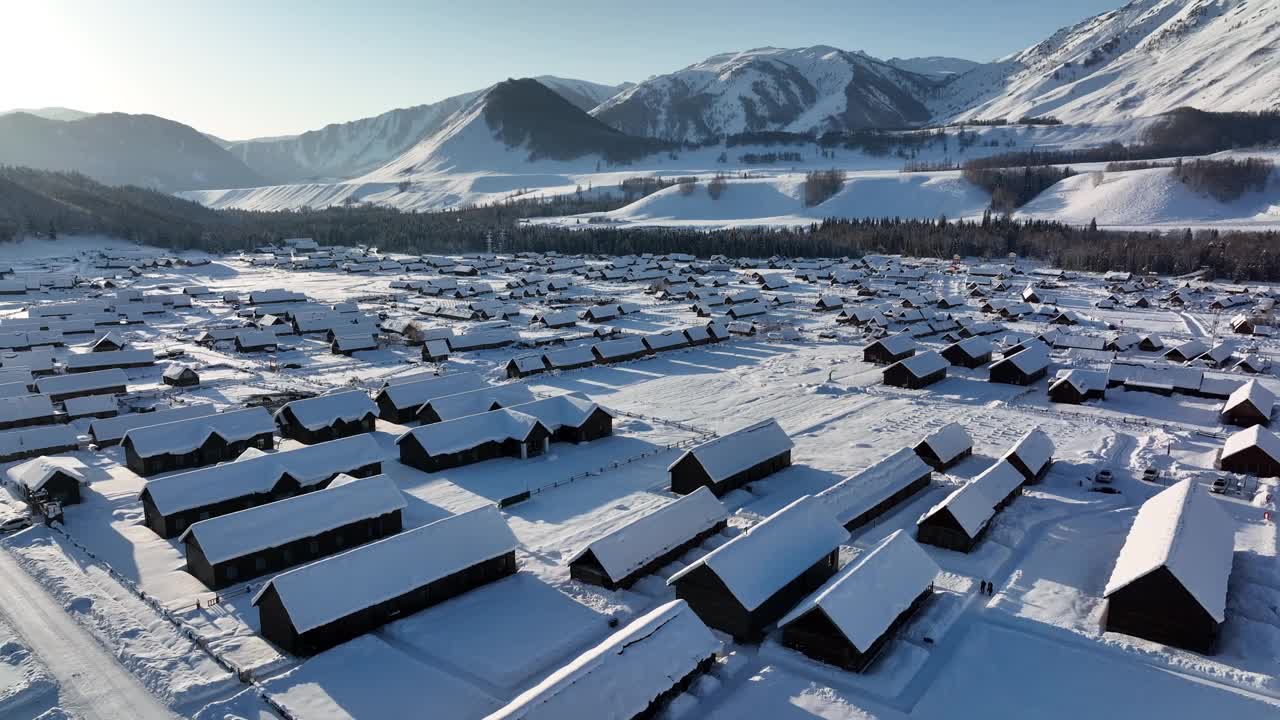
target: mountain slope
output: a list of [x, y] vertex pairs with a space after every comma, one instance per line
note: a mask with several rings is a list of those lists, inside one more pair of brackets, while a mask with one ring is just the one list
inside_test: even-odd
[[[480, 90], [448, 98], [439, 102], [393, 110], [373, 117], [327, 126], [295, 136], [234, 141], [227, 144], [228, 150], [256, 172], [276, 183], [289, 183], [346, 179], [359, 176], [391, 161], [440, 129], [457, 112], [486, 91]], [[615, 94], [623, 86], [610, 86], [585, 81], [543, 76], [538, 80], [581, 109], [589, 110]]]
[[778, 130], [797, 132], [858, 129], [869, 127], [899, 127], [928, 120], [929, 114], [922, 101], [938, 84], [928, 77], [899, 69], [863, 54], [822, 46], [799, 49], [765, 48], [719, 55], [676, 72], [652, 78], [621, 93], [594, 110], [592, 114], [609, 125], [629, 134], [695, 142], [716, 136], [749, 131]]
[[1280, 0], [1136, 0], [1117, 10], [1105, 13], [1064, 29], [1029, 49], [956, 77], [929, 104], [938, 120], [1054, 115], [1067, 122], [1095, 122], [1154, 115], [1186, 105], [1214, 111], [1280, 109]]
[[262, 184], [262, 178], [199, 132], [185, 125], [154, 116], [105, 113], [68, 121], [50, 120], [23, 112], [0, 116], [0, 164], [17, 165], [49, 170], [77, 171], [106, 184], [119, 185], [129, 184], [171, 191]]
[[43, 107], [45, 108], [27, 109], [17, 109], [0, 112], [0, 116], [10, 115], [16, 113], [24, 113], [50, 120], [67, 121], [79, 120], [95, 114], [69, 108], [59, 107]]
[[982, 64], [971, 60], [939, 56], [930, 56], [926, 57], [902, 58], [890, 58], [884, 62], [899, 69], [941, 80], [965, 73], [977, 67]]

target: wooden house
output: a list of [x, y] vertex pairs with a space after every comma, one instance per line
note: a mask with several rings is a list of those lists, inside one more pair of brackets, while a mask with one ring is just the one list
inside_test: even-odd
[[515, 357], [508, 361], [504, 367], [506, 376], [512, 379], [519, 379], [546, 372], [548, 368], [544, 356], [536, 354]]
[[783, 644], [817, 660], [854, 672], [861, 672], [867, 668], [897, 631], [924, 605], [934, 592], [934, 580], [940, 571], [939, 567], [904, 530], [897, 530], [835, 575], [779, 621]]
[[1103, 624], [1106, 631], [1131, 635], [1205, 654], [1211, 654], [1225, 617], [1229, 579], [1232, 569], [1236, 523], [1211, 495], [1190, 478], [1167, 488], [1144, 503], [1138, 511], [1103, 594], [1107, 602]]
[[642, 338], [638, 336], [629, 336], [618, 339], [599, 342], [592, 346], [591, 351], [595, 357], [598, 364], [605, 364], [629, 361], [652, 354], [651, 350], [645, 345]]
[[1001, 458], [1008, 461], [1019, 470], [1029, 485], [1041, 481], [1052, 465], [1055, 448], [1051, 438], [1038, 426], [1023, 434]]
[[473, 390], [432, 398], [424, 403], [418, 411], [416, 418], [424, 424], [434, 423], [454, 419], [520, 404], [532, 402], [535, 398], [528, 385], [521, 383], [508, 383], [500, 385], [489, 385]]
[[163, 538], [178, 536], [192, 523], [325, 488], [338, 475], [364, 477], [379, 474], [385, 453], [371, 436], [361, 435], [280, 452], [264, 453], [231, 462], [150, 480], [138, 496], [143, 507], [145, 524]]
[[971, 482], [990, 500], [993, 512], [997, 512], [1007, 506], [1017, 497], [1021, 495], [1023, 487], [1027, 482], [1026, 478], [1019, 468], [1015, 467], [1006, 458], [998, 461], [973, 478]]
[[971, 455], [973, 448], [973, 441], [968, 432], [958, 423], [953, 422], [946, 425], [925, 438], [913, 448], [914, 452], [935, 471], [943, 472]]
[[377, 407], [363, 390], [350, 390], [292, 401], [282, 406], [275, 414], [274, 419], [281, 436], [293, 439], [308, 445], [374, 431], [377, 414]]
[[1056, 403], [1078, 404], [1095, 399], [1104, 399], [1107, 385], [1107, 376], [1105, 372], [1076, 369], [1072, 368], [1061, 372], [1050, 384], [1047, 393], [1049, 400]]
[[969, 552], [981, 537], [995, 512], [993, 503], [974, 482], [966, 482], [923, 514], [917, 521], [917, 541], [924, 543], [964, 553]]
[[1038, 341], [1025, 345], [1022, 350], [1011, 355], [1007, 353], [1003, 359], [992, 364], [989, 369], [989, 382], [1018, 385], [1030, 385], [1046, 375], [1050, 360], [1048, 347]]
[[1170, 349], [1164, 353], [1164, 358], [1173, 362], [1189, 362], [1209, 351], [1209, 346], [1198, 340], [1188, 340]]
[[529, 415], [504, 408], [421, 426], [402, 434], [396, 441], [402, 463], [426, 472], [433, 472], [501, 457], [517, 457], [523, 459], [540, 455], [547, 449], [552, 433], [535, 418]]
[[700, 487], [708, 487], [719, 497], [750, 482], [761, 479], [790, 466], [793, 443], [774, 419], [768, 419], [739, 429], [690, 448], [668, 467], [672, 491], [682, 495], [692, 493]]
[[1243, 427], [1247, 427], [1260, 424], [1268, 424], [1275, 407], [1276, 400], [1274, 394], [1255, 380], [1249, 380], [1232, 393], [1222, 407], [1221, 416], [1223, 422]]
[[613, 412], [582, 396], [574, 394], [565, 394], [510, 406], [511, 409], [535, 417], [551, 434], [551, 442], [589, 442], [612, 435], [612, 426], [615, 416]]
[[108, 332], [94, 341], [91, 347], [91, 352], [117, 351], [125, 349], [127, 342], [121, 337], [115, 333]]
[[51, 401], [56, 402], [71, 398], [102, 394], [110, 394], [121, 395], [126, 393], [128, 380], [123, 370], [116, 368], [75, 374], [41, 377], [36, 382], [37, 392], [48, 395]]
[[1219, 467], [1224, 471], [1262, 477], [1280, 477], [1280, 438], [1257, 424], [1229, 436], [1224, 443], [1219, 459]]
[[1160, 336], [1153, 334], [1146, 334], [1141, 336], [1138, 346], [1139, 350], [1147, 352], [1153, 352], [1163, 350], [1165, 346]]
[[639, 517], [587, 545], [568, 559], [571, 578], [613, 590], [628, 588], [639, 579], [663, 567], [712, 536], [717, 534], [727, 526], [728, 511], [708, 488], [701, 488], [655, 511]]
[[597, 359], [590, 345], [582, 345], [543, 353], [541, 357], [548, 370], [572, 370], [591, 366], [595, 364]]
[[56, 457], [42, 456], [9, 468], [6, 472], [10, 485], [19, 489], [28, 503], [34, 505], [44, 502], [56, 502], [62, 505], [77, 504], [81, 502], [81, 486], [87, 483], [86, 474], [87, 468], [79, 461], [71, 457]]
[[210, 589], [218, 589], [305, 563], [398, 533], [402, 527], [401, 513], [407, 504], [397, 485], [386, 474], [359, 479], [342, 476], [324, 489], [196, 522], [178, 538], [185, 546], [186, 570]]
[[740, 641], [757, 641], [767, 626], [775, 622], [803, 598], [826, 582], [838, 569], [839, 545], [847, 540], [849, 534], [831, 514], [827, 507], [810, 496], [803, 496], [671, 576], [667, 584], [675, 587], [677, 597], [688, 602], [704, 623], [727, 633]]
[[137, 474], [146, 476], [169, 471], [191, 468], [232, 460], [251, 447], [261, 450], [272, 449], [274, 441], [274, 424], [270, 415], [264, 408], [257, 407], [192, 418], [164, 424], [140, 427], [129, 430], [121, 441], [129, 468]]
[[50, 455], [80, 449], [76, 430], [68, 425], [51, 425], [49, 426], [26, 427], [0, 432], [0, 462], [7, 462], [45, 455]]
[[167, 367], [163, 373], [161, 379], [164, 384], [176, 387], [193, 387], [199, 385], [200, 379], [195, 370], [189, 366], [184, 365], [172, 364]]
[[898, 362], [914, 355], [920, 347], [907, 332], [878, 339], [863, 349], [863, 362], [888, 365]]
[[86, 418], [99, 419], [111, 418], [119, 415], [119, 405], [115, 395], [93, 395], [88, 397], [70, 398], [63, 401], [66, 416], [69, 421]]
[[920, 491], [928, 487], [931, 479], [931, 468], [911, 448], [902, 448], [859, 472], [824, 490], [815, 496], [815, 500], [824, 505], [846, 529], [852, 531], [874, 521]]
[[993, 346], [988, 339], [974, 336], [954, 343], [941, 350], [941, 354], [951, 365], [971, 369], [983, 366], [990, 362], [993, 350]]
[[139, 427], [162, 424], [216, 413], [215, 405], [208, 403], [197, 403], [147, 412], [137, 412], [93, 421], [89, 427], [89, 434], [92, 442], [100, 447], [106, 447], [118, 444], [128, 430]]
[[57, 422], [57, 416], [50, 397], [44, 394], [23, 394], [15, 396], [0, 398], [0, 430], [4, 430], [41, 425], [51, 424]]
[[376, 393], [374, 400], [378, 408], [380, 418], [389, 422], [401, 424], [414, 420], [423, 404], [436, 397], [454, 394], [486, 387], [486, 382], [479, 373], [456, 373], [451, 375], [432, 376], [424, 378], [412, 377], [403, 382], [393, 382], [383, 387]]
[[396, 618], [403, 617], [516, 572], [515, 548], [519, 544], [495, 506], [486, 506], [412, 529], [302, 566], [276, 576], [264, 584], [250, 602], [258, 608], [262, 635], [286, 652], [298, 655], [312, 655], [369, 632]]
[[263, 330], [240, 329], [234, 333], [234, 348], [237, 353], [274, 352], [277, 350], [277, 338], [274, 332]]
[[937, 352], [930, 350], [912, 356], [897, 362], [885, 369], [883, 373], [883, 384], [910, 389], [919, 389], [945, 379], [949, 362]]

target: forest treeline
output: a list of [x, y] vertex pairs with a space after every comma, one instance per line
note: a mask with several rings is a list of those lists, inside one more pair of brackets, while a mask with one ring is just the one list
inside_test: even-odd
[[407, 213], [388, 208], [364, 205], [276, 212], [220, 211], [142, 188], [104, 186], [81, 175], [0, 166], [0, 241], [33, 234], [103, 234], [174, 249], [203, 249], [215, 252], [249, 249], [286, 237], [312, 237], [322, 244], [375, 246], [387, 251], [413, 253], [455, 253], [485, 250], [487, 237], [500, 237], [502, 250], [608, 254], [685, 252], [698, 255], [852, 257], [875, 253], [946, 259], [956, 255], [1001, 259], [1012, 252], [1066, 269], [1150, 271], [1177, 275], [1207, 267], [1220, 277], [1242, 280], [1280, 280], [1280, 232], [1116, 232], [1043, 221], [1017, 221], [990, 212], [980, 221], [886, 219], [838, 219], [798, 228], [747, 228], [710, 231], [669, 228], [629, 229], [595, 225], [549, 226], [520, 222], [524, 219], [611, 210], [626, 204], [621, 196], [581, 193], [550, 199], [518, 199], [495, 205], [438, 212]]

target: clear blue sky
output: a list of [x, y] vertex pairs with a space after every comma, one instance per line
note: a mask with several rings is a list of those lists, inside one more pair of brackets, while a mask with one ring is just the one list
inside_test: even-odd
[[7, 33], [0, 43], [0, 108], [62, 106], [96, 112], [117, 111], [162, 115], [230, 139], [293, 133], [457, 95], [509, 77], [550, 74], [608, 83], [635, 81], [680, 68], [716, 53], [770, 45], [788, 48], [821, 44], [868, 52], [876, 57], [942, 55], [988, 61], [1038, 42], [1059, 28], [1120, 5], [1121, 0], [776, 0], [767, 3], [713, 0], [551, 1], [469, 0], [454, 1], [340, 0], [3, 0], [0, 12]]

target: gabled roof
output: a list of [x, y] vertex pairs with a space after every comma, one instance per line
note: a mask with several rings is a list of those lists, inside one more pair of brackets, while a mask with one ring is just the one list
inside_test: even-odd
[[816, 501], [826, 506], [841, 524], [847, 523], [867, 512], [921, 477], [929, 475], [933, 469], [910, 448], [902, 448], [859, 472], [814, 495]]
[[1256, 446], [1273, 460], [1280, 462], [1280, 437], [1257, 424], [1249, 428], [1239, 431], [1229, 436], [1223, 446], [1221, 457], [1225, 459], [1243, 450]]
[[201, 403], [142, 413], [130, 413], [111, 418], [94, 420], [90, 425], [90, 432], [97, 443], [120, 441], [129, 429], [161, 424], [214, 414], [218, 411], [212, 403]]
[[51, 395], [61, 395], [105, 388], [127, 386], [128, 379], [123, 370], [116, 368], [72, 374], [43, 377], [36, 380], [36, 387], [39, 392]]
[[700, 487], [697, 491], [681, 497], [657, 510], [640, 517], [585, 546], [566, 561], [572, 563], [590, 551], [609, 577], [615, 581], [622, 579], [700, 533], [727, 519], [728, 511], [708, 488]]
[[166, 515], [230, 499], [270, 492], [285, 474], [304, 486], [310, 486], [342, 473], [346, 473], [382, 461], [387, 454], [370, 435], [356, 435], [283, 452], [267, 453], [262, 452], [230, 462], [150, 480], [140, 494], [148, 495], [160, 513]]
[[899, 529], [844, 568], [778, 622], [779, 627], [784, 627], [815, 609], [819, 609], [859, 652], [867, 652], [876, 641], [934, 580], [941, 570], [923, 549], [904, 530]]
[[1012, 365], [1024, 374], [1032, 374], [1046, 368], [1050, 362], [1048, 347], [1040, 342], [1036, 341], [1028, 343], [1024, 349], [997, 362], [993, 367], [1007, 363]]
[[705, 566], [715, 574], [740, 604], [749, 611], [757, 608], [793, 579], [848, 539], [848, 533], [825, 505], [806, 495], [795, 501], [673, 575], [666, 584], [671, 585], [698, 568]]
[[945, 464], [958, 457], [965, 452], [972, 449], [973, 443], [971, 436], [959, 423], [952, 422], [939, 429], [922, 440], [921, 444], [929, 448], [937, 459]]
[[923, 352], [919, 352], [894, 364], [904, 366], [914, 377], [922, 378], [937, 372], [946, 370], [950, 363], [936, 351], [930, 350]]
[[971, 483], [977, 485], [982, 492], [989, 498], [993, 506], [1003, 500], [1025, 483], [1026, 479], [1019, 470], [1003, 458], [972, 479]]
[[1144, 503], [1138, 511], [1104, 592], [1104, 597], [1108, 597], [1137, 580], [1162, 567], [1166, 568], [1216, 622], [1224, 622], [1228, 579], [1231, 572], [1234, 547], [1234, 522], [1222, 507], [1199, 485], [1188, 479], [1167, 488]]
[[195, 540], [209, 563], [216, 564], [266, 549], [281, 547], [288, 543], [359, 521], [376, 517], [406, 508], [406, 501], [394, 481], [388, 475], [378, 475], [360, 479], [340, 476], [327, 488], [194, 523], [180, 536], [179, 541]]
[[10, 481], [22, 486], [33, 492], [38, 491], [56, 474], [61, 472], [83, 484], [87, 482], [84, 472], [88, 469], [78, 459], [71, 457], [54, 457], [42, 456], [10, 468], [7, 472]]
[[54, 416], [54, 408], [48, 395], [42, 394], [24, 394], [16, 396], [0, 398], [0, 422], [15, 422], [29, 420], [35, 418], [46, 418]]
[[329, 426], [337, 421], [350, 422], [358, 421], [367, 415], [377, 415], [377, 408], [364, 391], [358, 390], [350, 390], [287, 402], [275, 415], [278, 419], [287, 409], [304, 429], [315, 431]]
[[966, 482], [923, 514], [916, 523], [918, 524], [944, 510], [948, 510], [970, 538], [975, 537], [994, 514], [993, 500], [974, 482]]
[[555, 672], [496, 712], [487, 716], [486, 720], [628, 720], [640, 715], [658, 698], [671, 689], [674, 683], [694, 672], [702, 661], [720, 652], [722, 645], [684, 600], [674, 600], [660, 606], [637, 619]]
[[897, 355], [910, 350], [918, 350], [920, 346], [916, 342], [909, 333], [901, 333], [896, 335], [892, 335], [875, 341], [872, 345], [879, 345], [892, 355]]
[[149, 349], [121, 350], [70, 354], [64, 359], [64, 363], [69, 371], [80, 370], [87, 368], [118, 367], [125, 365], [132, 365], [153, 364], [155, 360], [154, 350]]
[[1262, 414], [1269, 417], [1274, 408], [1276, 400], [1275, 395], [1255, 380], [1251, 380], [1242, 385], [1230, 395], [1224, 405], [1223, 412], [1230, 412], [1243, 404], [1247, 403], [1251, 405]]
[[540, 423], [535, 417], [505, 408], [424, 425], [412, 429], [397, 438], [395, 443], [399, 444], [411, 436], [429, 455], [449, 454], [475, 447], [485, 442], [503, 442], [507, 440], [525, 441]]
[[579, 427], [593, 414], [600, 410], [611, 417], [615, 417], [613, 412], [584, 397], [573, 394], [564, 394], [520, 404], [511, 405], [510, 409], [535, 417], [540, 422], [549, 430], [553, 432], [562, 427]]
[[971, 358], [979, 358], [985, 355], [990, 355], [993, 351], [993, 347], [990, 341], [983, 337], [979, 336], [974, 336], [955, 343], [950, 347], [954, 347]]
[[378, 396], [387, 398], [397, 408], [403, 409], [421, 405], [434, 398], [459, 393], [484, 387], [486, 383], [479, 373], [470, 372], [431, 377], [423, 379], [416, 379], [405, 382], [393, 382], [380, 390]]
[[689, 449], [667, 468], [669, 472], [687, 457], [692, 456], [702, 467], [713, 482], [719, 482], [760, 462], [793, 448], [794, 444], [774, 419], [770, 418], [736, 430]]
[[492, 385], [469, 391], [433, 398], [424, 404], [424, 409], [428, 406], [435, 411], [441, 420], [449, 420], [479, 413], [489, 412], [496, 403], [500, 408], [534, 401], [535, 397], [527, 385], [520, 383], [508, 383], [500, 385]]
[[1034, 475], [1052, 459], [1055, 447], [1051, 438], [1039, 427], [1035, 427], [1023, 435], [1001, 458], [1006, 459], [1016, 455]]
[[251, 601], [255, 606], [270, 588], [274, 588], [296, 631], [303, 633], [413, 590], [482, 562], [504, 555], [517, 547], [517, 540], [494, 505], [461, 513], [300, 567], [276, 576], [264, 584]]
[[156, 425], [137, 427], [126, 432], [121, 441], [130, 443], [136, 455], [143, 458], [166, 454], [180, 454], [193, 451], [202, 446], [211, 436], [216, 435], [228, 442], [243, 441], [261, 434], [273, 434], [275, 427], [271, 415], [262, 407], [249, 408], [202, 416]]

